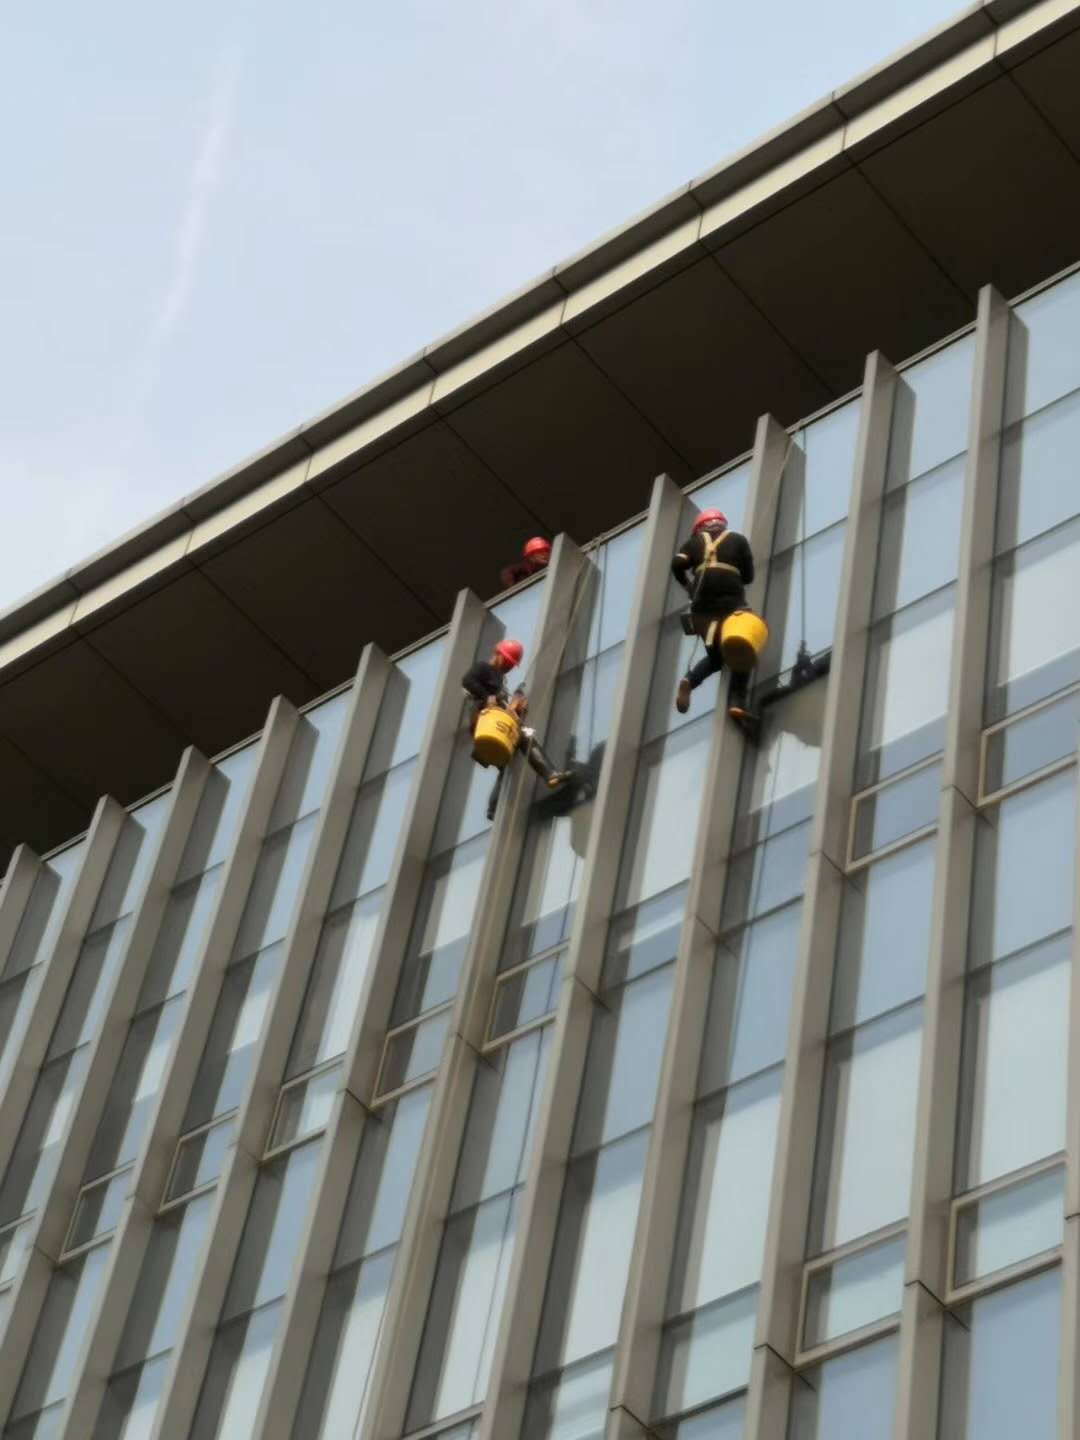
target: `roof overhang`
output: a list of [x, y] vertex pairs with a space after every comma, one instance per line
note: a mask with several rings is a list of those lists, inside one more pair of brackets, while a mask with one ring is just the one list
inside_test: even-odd
[[957, 18], [357, 393], [195, 493], [0, 616], [0, 858], [21, 838], [43, 851], [80, 829], [101, 792], [127, 803], [170, 778], [185, 743], [212, 754], [257, 728], [277, 692], [301, 704], [348, 677], [368, 639], [392, 653], [442, 624], [462, 584], [490, 595], [501, 563], [536, 529], [588, 539], [642, 508], [656, 472], [685, 483], [748, 448], [760, 412], [790, 423], [859, 385], [865, 353], [876, 348], [898, 361], [971, 321], [982, 283], [1012, 296], [1080, 258], [1080, 0], [993, 0], [968, 7]]

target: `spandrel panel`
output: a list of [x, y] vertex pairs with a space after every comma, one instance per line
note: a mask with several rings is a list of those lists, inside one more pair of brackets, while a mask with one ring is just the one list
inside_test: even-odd
[[845, 879], [830, 1021], [830, 1034], [851, 1028], [924, 994], [929, 953], [936, 841], [933, 836], [882, 858]]
[[744, 759], [733, 841], [734, 849], [742, 849], [812, 817], [819, 768], [825, 704], [829, 683], [823, 680], [803, 687], [785, 699], [772, 704], [763, 712], [761, 740], [756, 748], [747, 748]]
[[871, 629], [855, 785], [860, 789], [897, 773], [943, 749], [953, 625], [954, 591], [953, 587], [921, 600]]
[[575, 1155], [612, 1141], [649, 1123], [654, 1108], [672, 990], [673, 967], [669, 965], [629, 984], [614, 993], [606, 993], [594, 1010], [586, 1067], [571, 1149]]
[[962, 1074], [957, 1190], [972, 1188], [1054, 1153], [1065, 1146], [1066, 1062], [1071, 934], [974, 973], [969, 979]]
[[775, 555], [833, 525], [847, 515], [853, 473], [861, 397], [856, 396], [837, 409], [795, 432], [794, 440], [782, 478], [773, 550]]
[[533, 1372], [541, 1375], [586, 1356], [616, 1341], [623, 1295], [634, 1238], [642, 1177], [648, 1144], [648, 1134], [640, 1132], [568, 1164]]
[[798, 901], [735, 933], [717, 949], [698, 1083], [698, 1095], [705, 1096], [780, 1062], [784, 1057], [788, 1041], [789, 1016], [803, 908]]
[[[1069, 770], [1006, 798], [994, 811], [984, 812], [978, 827], [969, 948], [969, 967], [973, 968], [1015, 953], [1071, 926], [1074, 879], [1076, 776]], [[1038, 905], [1016, 904], [1016, 896], [1038, 895]]]
[[1010, 323], [1007, 389], [1007, 417], [1011, 420], [1039, 409], [1080, 386], [1080, 358], [1076, 346], [1076, 336], [1080, 331], [1080, 276], [1072, 275], [1016, 306]]
[[993, 1193], [960, 1209], [957, 1219], [955, 1272], [952, 1281], [957, 1287], [1048, 1251], [1063, 1244], [1065, 1222], [1064, 1167], [1057, 1167]]
[[824, 1252], [904, 1218], [909, 1204], [914, 1151], [917, 1091], [922, 1034], [922, 1006], [918, 1003], [866, 1024], [850, 1036], [831, 1042], [826, 1057], [810, 1234], [810, 1253]]
[[452, 1212], [465, 1209], [522, 1183], [528, 1166], [531, 1144], [551, 1049], [551, 1027], [520, 1038], [478, 1066], [451, 1204]]
[[886, 487], [891, 488], [923, 474], [966, 449], [975, 344], [974, 334], [970, 334], [902, 370], [897, 383], [890, 436]]
[[962, 455], [887, 496], [883, 506], [873, 605], [873, 619], [881, 619], [952, 582], [957, 573], [963, 486], [964, 459]]
[[991, 794], [1059, 761], [1075, 756], [1080, 735], [1080, 690], [1075, 690], [1060, 699], [1006, 726], [987, 737], [983, 792]]
[[454, 1216], [446, 1223], [408, 1415], [406, 1429], [411, 1430], [436, 1419], [451, 1416], [485, 1398], [496, 1336], [504, 1301], [517, 1224], [517, 1192], [490, 1199], [477, 1207]]
[[521, 1440], [602, 1440], [607, 1413], [612, 1374], [612, 1359], [608, 1353], [569, 1367], [558, 1376], [533, 1384], [530, 1388]]
[[[793, 1385], [788, 1440], [892, 1440], [894, 1404], [897, 1384], [898, 1340], [891, 1336], [831, 1359], [796, 1378]], [[940, 1440], [952, 1439], [950, 1432], [944, 1432]]]
[[765, 616], [770, 629], [769, 640], [758, 670], [758, 679], [763, 680], [790, 670], [802, 646], [812, 655], [830, 649], [833, 644], [842, 567], [845, 525], [838, 524], [775, 558], [770, 566]]
[[963, 1310], [958, 1320], [946, 1315], [938, 1440], [1042, 1440], [1055, 1440], [1058, 1435], [1058, 1380], [1061, 1316], [1061, 1271], [1055, 1269], [982, 1297]]
[[668, 1314], [684, 1313], [757, 1283], [760, 1278], [780, 1108], [783, 1068], [778, 1067], [734, 1086], [713, 1099], [700, 1102], [695, 1110], [668, 1304]]
[[1071, 595], [1080, 561], [1080, 519], [1069, 523], [1001, 558], [995, 565], [988, 682], [987, 719], [992, 722], [1047, 697], [1080, 679], [1080, 614], [1076, 605], [1062, 602], [1062, 597]]
[[734, 1391], [747, 1384], [749, 1378], [759, 1290], [754, 1287], [704, 1308], [688, 1318], [666, 1327], [662, 1341], [654, 1406], [658, 1414], [673, 1414], [699, 1406], [719, 1395]]

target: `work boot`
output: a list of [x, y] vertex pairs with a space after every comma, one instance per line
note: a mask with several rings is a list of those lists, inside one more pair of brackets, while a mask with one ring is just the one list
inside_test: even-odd
[[551, 772], [546, 781], [547, 789], [554, 790], [565, 784], [574, 778], [573, 772], [569, 770]]
[[679, 714], [688, 713], [692, 689], [689, 678], [683, 677], [678, 684], [675, 702], [675, 707]]

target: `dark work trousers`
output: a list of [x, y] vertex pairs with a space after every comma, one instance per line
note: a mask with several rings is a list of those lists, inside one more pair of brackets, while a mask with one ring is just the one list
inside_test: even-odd
[[[516, 753], [524, 752], [526, 760], [532, 770], [542, 779], [546, 781], [557, 772], [535, 736], [535, 732], [531, 728], [523, 726], [521, 743]], [[488, 819], [493, 820], [501, 790], [506, 766], [498, 772], [488, 806]]]
[[[720, 627], [724, 619], [737, 610], [745, 608], [745, 597], [741, 594], [712, 604], [707, 611], [691, 608], [691, 615], [695, 629], [705, 644], [705, 655], [688, 669], [686, 677], [693, 691], [712, 675], [722, 670], [724, 665], [720, 644]], [[750, 675], [732, 673], [729, 690], [729, 703], [744, 704], [747, 695]], [[714, 644], [709, 644], [707, 638], [709, 630], [715, 624], [717, 628], [714, 632]]]

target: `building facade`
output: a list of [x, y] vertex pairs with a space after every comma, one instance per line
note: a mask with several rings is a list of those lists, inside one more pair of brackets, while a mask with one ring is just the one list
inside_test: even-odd
[[[0, 1414], [11, 1440], [435, 1440], [1069, 1440], [1080, 1432], [1080, 997], [1074, 973], [1080, 696], [1080, 269], [1008, 297], [984, 284], [969, 321], [902, 365], [870, 352], [858, 387], [793, 423], [757, 418], [752, 448], [690, 484], [657, 477], [646, 510], [582, 546], [561, 534], [547, 572], [486, 604], [461, 589], [448, 624], [390, 656], [368, 642], [349, 681], [302, 705], [278, 695], [258, 732], [212, 760], [188, 743], [172, 778], [135, 804], [100, 798], [85, 831], [44, 855], [16, 845], [0, 893]], [[721, 506], [759, 559], [751, 599], [772, 628], [755, 687], [764, 722], [757, 746], [729, 724], [715, 678], [680, 716], [672, 694], [692, 652], [668, 563], [700, 508]], [[580, 784], [551, 796], [522, 765], [511, 769], [493, 823], [485, 817], [492, 775], [472, 762], [459, 677], [495, 639], [522, 640], [532, 718], [556, 761], [579, 767]], [[1037, 17], [1047, 50], [1076, 36], [1071, 8]], [[793, 677], [801, 648], [818, 659], [816, 679]]]

